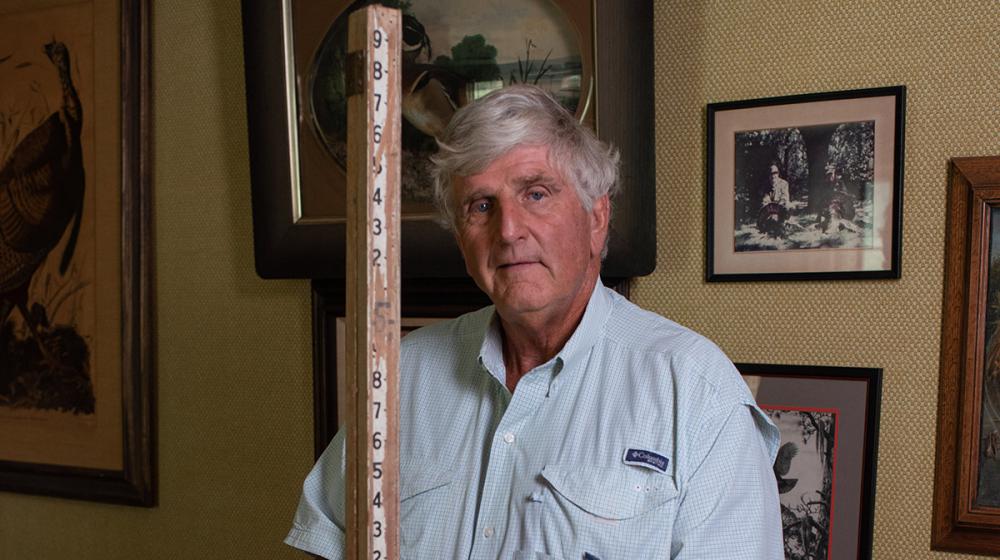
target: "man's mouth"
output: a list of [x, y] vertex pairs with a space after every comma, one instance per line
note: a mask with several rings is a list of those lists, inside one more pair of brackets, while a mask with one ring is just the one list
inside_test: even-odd
[[526, 260], [524, 261], [518, 261], [510, 262], [502, 264], [497, 267], [499, 269], [514, 269], [531, 265], [538, 264], [538, 261], [530, 260]]

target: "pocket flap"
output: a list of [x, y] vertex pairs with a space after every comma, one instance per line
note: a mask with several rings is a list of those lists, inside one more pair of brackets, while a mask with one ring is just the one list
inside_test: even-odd
[[628, 519], [655, 509], [675, 498], [677, 494], [672, 477], [666, 474], [641, 472], [629, 467], [615, 468], [579, 467], [564, 468], [558, 465], [543, 467], [542, 476], [555, 491], [580, 508], [598, 517], [616, 520]]
[[450, 484], [453, 480], [454, 473], [431, 461], [410, 461], [400, 466], [400, 502], [428, 491]]

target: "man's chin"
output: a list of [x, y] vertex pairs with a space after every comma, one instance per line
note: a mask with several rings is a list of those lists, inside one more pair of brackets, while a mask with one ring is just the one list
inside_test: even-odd
[[498, 308], [506, 312], [519, 313], [531, 313], [542, 309], [551, 301], [551, 297], [545, 296], [550, 292], [535, 282], [519, 281], [504, 285], [490, 294], [491, 299]]

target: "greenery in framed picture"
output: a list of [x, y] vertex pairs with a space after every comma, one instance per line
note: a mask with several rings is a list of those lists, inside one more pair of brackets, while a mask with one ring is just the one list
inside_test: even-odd
[[[652, 65], [652, 2], [645, 0], [624, 3], [608, 0], [517, 0], [501, 4], [483, 1], [393, 1], [404, 12], [402, 55], [403, 150], [402, 271], [404, 278], [466, 278], [466, 270], [451, 234], [436, 223], [430, 194], [428, 154], [435, 148], [436, 137], [457, 109], [494, 89], [515, 83], [529, 82], [544, 87], [607, 142], [620, 149], [623, 188], [614, 205], [608, 255], [603, 264], [603, 277], [618, 279], [646, 275], [655, 268], [656, 255]], [[262, 278], [344, 278], [345, 186], [344, 37], [341, 31], [348, 12], [367, 1], [313, 2], [242, 0], [248, 125], [253, 199], [255, 265]]]

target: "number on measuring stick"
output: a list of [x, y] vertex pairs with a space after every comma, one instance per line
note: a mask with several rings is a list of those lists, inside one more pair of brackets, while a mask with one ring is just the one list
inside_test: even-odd
[[382, 475], [382, 471], [381, 467], [383, 462], [375, 461], [373, 464], [373, 477], [376, 479], [381, 479]]
[[383, 71], [382, 67], [381, 62], [376, 60], [373, 66], [373, 76], [376, 81], [381, 80], [383, 76]]
[[372, 233], [377, 236], [382, 234], [382, 221], [378, 218], [373, 218], [373, 228]]
[[375, 450], [381, 449], [383, 442], [381, 438], [381, 432], [376, 431], [373, 435], [373, 440], [372, 445]]
[[382, 95], [379, 93], [374, 93], [374, 96], [376, 100], [376, 104], [375, 109], [376, 111], [380, 111]]
[[382, 388], [382, 372], [378, 370], [373, 371], [372, 384], [373, 388], [378, 389]]
[[380, 414], [382, 405], [381, 401], [374, 401], [375, 414], [375, 418], [378, 419], [380, 418]]
[[381, 250], [377, 248], [375, 248], [374, 250], [373, 248], [373, 253], [372, 264], [375, 266], [380, 266], [380, 262], [379, 262], [382, 256]]
[[[382, 204], [381, 188], [377, 188], [374, 193], [373, 197], [373, 201], [380, 205]], [[381, 170], [381, 166], [379, 166], [379, 173]]]

